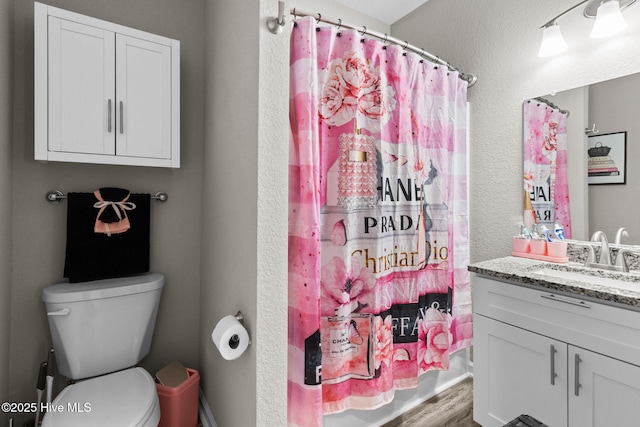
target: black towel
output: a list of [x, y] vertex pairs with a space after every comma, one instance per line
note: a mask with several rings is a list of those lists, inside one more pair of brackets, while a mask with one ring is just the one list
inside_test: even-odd
[[142, 273], [149, 272], [150, 236], [150, 194], [131, 194], [129, 201], [135, 204], [136, 208], [127, 212], [131, 228], [124, 233], [108, 235], [94, 232], [94, 227], [98, 210], [93, 205], [98, 201], [93, 193], [68, 193], [67, 236], [64, 273], [71, 283], [126, 276]]

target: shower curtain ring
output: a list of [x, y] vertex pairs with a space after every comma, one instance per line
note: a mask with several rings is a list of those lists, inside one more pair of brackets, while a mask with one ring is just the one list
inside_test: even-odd
[[318, 13], [318, 17], [316, 18], [317, 24], [319, 24], [322, 18], [321, 17], [321, 13]]
[[408, 41], [405, 41], [405, 43], [403, 47], [402, 48], [403, 51], [405, 51], [401, 54], [406, 57], [407, 55], [407, 53], [406, 48], [407, 48], [409, 44]]
[[342, 21], [341, 18], [338, 18], [338, 22], [339, 21], [337, 26], [337, 30], [339, 31], [342, 25]]
[[361, 31], [359, 31], [362, 36], [364, 36], [367, 32], [367, 27], [365, 26], [363, 26], [363, 30]]
[[388, 37], [387, 33], [384, 33], [383, 47], [381, 48], [384, 50], [386, 50], [388, 45], [387, 44]]
[[422, 64], [423, 62], [424, 64], [424, 59], [426, 56], [426, 52], [423, 48], [419, 48], [420, 50], [420, 52], [418, 54], [421, 58], [419, 62]]

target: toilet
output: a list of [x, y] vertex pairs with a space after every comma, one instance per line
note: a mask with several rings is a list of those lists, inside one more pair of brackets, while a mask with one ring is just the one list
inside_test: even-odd
[[164, 276], [157, 273], [149, 273], [136, 276], [79, 283], [60, 282], [44, 289], [42, 296], [46, 309], [59, 374], [76, 381], [62, 390], [50, 405], [42, 423], [43, 427], [73, 427], [77, 426], [108, 427], [157, 427], [160, 419], [160, 408], [154, 379], [147, 371], [135, 365], [149, 353], [161, 292], [164, 285]]

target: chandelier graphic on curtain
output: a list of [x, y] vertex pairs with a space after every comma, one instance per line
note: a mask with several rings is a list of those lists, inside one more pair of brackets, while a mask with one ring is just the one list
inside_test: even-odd
[[448, 369], [450, 354], [472, 344], [471, 302], [468, 270], [468, 232], [466, 158], [466, 83], [454, 72], [419, 59], [418, 55], [405, 55], [402, 48], [363, 38], [355, 31], [339, 31], [334, 27], [319, 27], [313, 17], [297, 19], [291, 35], [289, 214], [289, 416], [289, 426], [322, 426], [322, 415], [350, 409], [372, 409], [392, 401], [396, 389], [417, 388], [419, 375], [427, 371]]

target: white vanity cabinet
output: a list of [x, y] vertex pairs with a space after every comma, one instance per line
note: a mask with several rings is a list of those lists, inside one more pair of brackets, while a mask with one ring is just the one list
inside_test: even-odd
[[165, 167], [180, 167], [180, 93], [179, 80], [180, 46], [178, 41], [136, 30], [35, 2], [34, 29], [34, 155], [36, 160]]
[[473, 279], [474, 331], [474, 419], [484, 427], [502, 426], [522, 414], [527, 414], [552, 427], [562, 426], [579, 427], [595, 426], [600, 427], [638, 425], [640, 418], [640, 312], [503, 282], [475, 275]]
[[[567, 352], [565, 344], [547, 337], [476, 314], [474, 321], [474, 419], [484, 427], [501, 426], [522, 414], [531, 415], [550, 426], [566, 426], [567, 414], [566, 400], [567, 396]], [[550, 382], [551, 366], [550, 352], [554, 349], [559, 352], [554, 354], [556, 364], [554, 373], [563, 378], [554, 378], [554, 383]]]
[[577, 347], [569, 346], [568, 362], [569, 370], [569, 426], [628, 426], [640, 424], [640, 367], [635, 365]]

